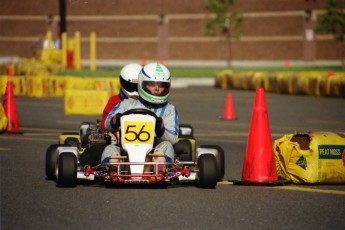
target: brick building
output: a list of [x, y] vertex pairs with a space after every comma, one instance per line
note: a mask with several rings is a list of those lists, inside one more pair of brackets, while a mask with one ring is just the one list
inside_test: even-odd
[[[92, 31], [97, 33], [97, 60], [139, 60], [144, 56], [148, 59], [163, 59], [167, 61], [177, 60], [187, 62], [192, 60], [201, 61], [212, 61], [225, 60], [225, 50], [226, 46], [223, 36], [205, 36], [205, 24], [210, 15], [206, 10], [204, 0], [65, 0], [66, 6], [66, 26], [68, 37], [73, 38], [75, 31], [81, 31], [81, 58], [87, 60], [89, 56], [89, 36]], [[333, 36], [325, 34], [314, 34], [312, 29], [316, 22], [316, 16], [324, 11], [326, 0], [236, 0], [232, 10], [243, 14], [243, 22], [241, 28], [242, 36], [240, 40], [232, 42], [230, 47], [232, 60], [237, 61], [279, 61], [286, 60], [307, 62], [314, 61], [336, 61], [340, 63], [342, 44], [333, 40]], [[59, 24], [59, 0], [37, 0], [33, 1], [11, 0], [2, 0], [0, 11], [0, 57], [9, 56], [32, 57], [35, 47], [41, 47], [42, 40], [48, 30], [52, 30], [54, 35], [58, 34]]]

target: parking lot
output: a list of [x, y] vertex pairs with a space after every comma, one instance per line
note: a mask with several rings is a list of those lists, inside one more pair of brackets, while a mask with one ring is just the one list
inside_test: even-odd
[[[292, 184], [284, 186], [235, 186], [229, 181], [241, 178], [243, 161], [246, 151], [255, 95], [255, 91], [225, 90], [216, 89], [211, 86], [191, 86], [172, 89], [170, 100], [177, 108], [181, 124], [189, 124], [193, 126], [197, 145], [210, 144], [220, 145], [225, 150], [225, 176], [223, 182], [219, 183], [215, 189], [201, 189], [191, 185], [176, 185], [165, 189], [139, 186], [115, 188], [107, 188], [99, 184], [82, 184], [72, 189], [58, 188], [54, 182], [46, 180], [44, 171], [45, 151], [50, 144], [57, 142], [59, 134], [64, 131], [77, 132], [81, 121], [95, 121], [98, 116], [64, 115], [64, 98], [38, 98], [16, 97], [19, 125], [23, 135], [0, 134], [1, 190], [1, 229], [55, 229], [59, 228], [70, 229], [112, 229], [116, 228], [129, 229], [273, 229], [345, 229], [344, 217], [345, 185], [296, 185]], [[344, 98], [335, 98], [265, 93], [272, 141], [286, 134], [320, 131], [345, 132], [345, 121]], [[234, 110], [237, 120], [222, 120], [227, 92], [232, 94]]]

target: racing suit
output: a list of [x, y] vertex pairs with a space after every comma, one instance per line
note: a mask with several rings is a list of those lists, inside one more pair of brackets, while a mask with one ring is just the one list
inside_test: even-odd
[[108, 101], [103, 111], [101, 124], [100, 125], [101, 129], [105, 130], [105, 121], [107, 117], [110, 112], [118, 103], [127, 98], [125, 94], [123, 93], [121, 89], [120, 88], [120, 93], [117, 95], [112, 96]]
[[[174, 163], [174, 152], [173, 145], [177, 141], [179, 125], [178, 120], [178, 115], [176, 109], [172, 104], [168, 103], [161, 105], [154, 105], [146, 102], [140, 98], [136, 99], [129, 98], [117, 104], [109, 114], [105, 122], [105, 126], [108, 131], [112, 132], [116, 131], [113, 127], [113, 117], [118, 113], [123, 113], [128, 110], [137, 108], [141, 108], [150, 110], [155, 113], [158, 117], [162, 118], [164, 123], [164, 130], [163, 134], [158, 138], [156, 134], [155, 141], [156, 145], [155, 148], [162, 150], [165, 155], [167, 162]], [[108, 145], [103, 152], [101, 159], [102, 162], [106, 162], [113, 152], [120, 152], [120, 147], [113, 145]]]

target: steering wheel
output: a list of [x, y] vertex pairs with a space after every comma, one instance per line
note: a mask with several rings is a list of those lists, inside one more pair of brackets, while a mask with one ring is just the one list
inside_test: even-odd
[[128, 110], [123, 113], [122, 114], [122, 115], [137, 114], [150, 115], [154, 117], [156, 119], [158, 118], [156, 114], [150, 110], [142, 108], [136, 108]]

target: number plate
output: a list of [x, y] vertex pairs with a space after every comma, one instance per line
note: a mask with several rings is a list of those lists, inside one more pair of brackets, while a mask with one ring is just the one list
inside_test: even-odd
[[154, 133], [153, 122], [137, 121], [125, 121], [124, 124], [124, 134], [123, 143], [138, 144], [153, 144], [154, 140]]

